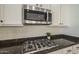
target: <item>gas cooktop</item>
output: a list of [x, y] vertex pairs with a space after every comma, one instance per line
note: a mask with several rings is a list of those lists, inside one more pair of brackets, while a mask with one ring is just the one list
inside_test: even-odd
[[38, 39], [36, 40], [26, 41], [24, 44], [24, 53], [28, 53], [26, 52], [30, 53], [39, 51], [51, 48], [59, 46], [52, 41], [54, 40], [42, 39]]

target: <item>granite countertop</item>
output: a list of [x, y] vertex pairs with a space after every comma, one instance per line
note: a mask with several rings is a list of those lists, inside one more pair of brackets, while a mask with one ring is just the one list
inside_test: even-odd
[[[69, 40], [76, 43], [65, 46], [60, 46], [53, 48], [47, 49], [33, 53], [34, 54], [44, 54], [52, 52], [57, 50], [71, 46], [77, 44], [79, 44], [79, 37], [76, 37], [62, 34], [57, 34], [59, 35], [52, 35], [52, 39], [64, 39]], [[35, 37], [25, 38], [21, 38], [8, 40], [1, 40], [0, 43], [0, 49], [14, 46], [22, 45], [25, 41], [29, 40], [33, 40], [41, 38], [40, 39], [47, 37], [45, 36], [41, 36], [39, 37]]]

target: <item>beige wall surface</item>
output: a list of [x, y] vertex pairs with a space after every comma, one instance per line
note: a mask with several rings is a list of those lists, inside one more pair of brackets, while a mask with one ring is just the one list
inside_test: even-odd
[[54, 28], [47, 25], [26, 25], [22, 27], [0, 27], [0, 40], [5, 40], [9, 39], [22, 38], [33, 37], [38, 36], [47, 35], [44, 33], [49, 32], [54, 35], [55, 34], [60, 34], [60, 29], [58, 28]]

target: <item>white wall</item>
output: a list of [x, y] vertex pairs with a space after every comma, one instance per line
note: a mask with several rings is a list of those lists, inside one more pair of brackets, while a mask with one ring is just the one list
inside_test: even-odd
[[69, 11], [70, 15], [70, 19], [66, 19], [70, 21], [70, 26], [67, 28], [62, 28], [62, 30], [61, 30], [63, 34], [66, 34], [79, 37], [79, 4], [74, 5], [76, 4], [72, 5], [69, 5], [70, 9], [70, 13]]

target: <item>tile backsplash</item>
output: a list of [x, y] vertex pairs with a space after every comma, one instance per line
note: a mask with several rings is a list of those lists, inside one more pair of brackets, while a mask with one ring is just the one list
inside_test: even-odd
[[19, 38], [24, 38], [29, 37], [40, 36], [45, 35], [46, 32], [50, 32], [52, 34], [59, 34], [60, 32], [60, 28], [55, 28], [44, 25], [43, 26], [41, 25], [27, 25], [29, 26], [17, 27], [0, 27], [0, 40], [12, 39]]

